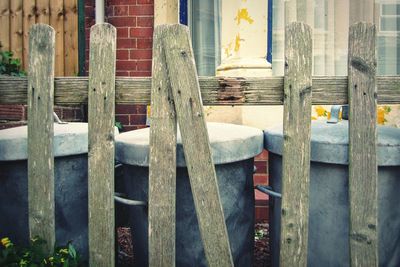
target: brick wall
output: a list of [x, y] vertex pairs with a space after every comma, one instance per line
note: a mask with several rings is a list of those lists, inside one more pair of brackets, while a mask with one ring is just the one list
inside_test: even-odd
[[[27, 124], [27, 105], [0, 105], [0, 129], [4, 129], [8, 128], [15, 127]], [[65, 121], [72, 122], [78, 122], [83, 121], [84, 115], [84, 111], [82, 106], [68, 106], [70, 107], [62, 106], [55, 106], [54, 110], [60, 119]]]
[[[152, 54], [152, 44], [154, 4], [154, 0], [106, 0], [105, 21], [117, 27], [117, 51], [116, 76], [131, 76], [140, 77], [151, 76]], [[124, 127], [124, 131], [146, 127], [146, 106], [140, 105], [116, 105], [116, 120], [122, 123]], [[95, 12], [94, 1], [90, 1], [85, 1], [85, 12], [86, 16], [85, 20], [86, 34], [86, 70], [88, 70], [89, 42], [90, 32], [90, 28], [95, 22]]]

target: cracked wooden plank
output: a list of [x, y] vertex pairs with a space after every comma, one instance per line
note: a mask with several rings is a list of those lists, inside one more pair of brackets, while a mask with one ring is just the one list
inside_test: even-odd
[[[204, 105], [283, 105], [283, 77], [248, 78], [229, 78], [213, 77], [199, 77], [199, 81], [202, 99]], [[324, 77], [313, 77], [312, 100], [312, 105], [323, 104], [348, 104], [348, 88], [347, 77]], [[146, 104], [150, 104], [151, 77], [136, 78], [126, 77], [116, 77], [116, 103]], [[88, 77], [56, 77], [54, 86], [55, 88], [55, 104], [59, 105], [72, 104], [82, 104], [87, 103], [88, 97], [87, 89], [88, 87]], [[24, 104], [27, 100], [26, 87], [27, 89], [27, 78], [0, 76], [0, 104]], [[400, 76], [381, 76], [376, 78], [378, 91], [378, 104], [400, 104]], [[223, 79], [233, 81], [237, 79], [240, 87], [232, 91], [226, 90], [226, 83]]]

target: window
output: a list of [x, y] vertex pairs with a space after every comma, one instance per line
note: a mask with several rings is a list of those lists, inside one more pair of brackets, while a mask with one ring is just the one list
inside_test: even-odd
[[395, 1], [380, 1], [380, 9], [379, 28], [377, 44], [378, 50], [378, 64], [377, 71], [379, 75], [400, 75], [400, 5], [399, 1]]

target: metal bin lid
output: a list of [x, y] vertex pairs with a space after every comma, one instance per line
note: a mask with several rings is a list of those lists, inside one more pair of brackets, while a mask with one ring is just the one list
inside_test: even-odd
[[[328, 123], [325, 121], [313, 121], [311, 125], [311, 161], [315, 162], [319, 162], [348, 165], [348, 121], [344, 120], [336, 124]], [[378, 163], [379, 166], [396, 166], [400, 165], [400, 129], [386, 126], [377, 126], [378, 139], [377, 142], [378, 147], [377, 151]], [[283, 141], [282, 135], [283, 131], [283, 127], [281, 124], [280, 126], [265, 130], [264, 133], [264, 147], [271, 152], [277, 154], [282, 155]]]
[[[53, 143], [54, 151], [54, 156], [57, 157], [82, 154], [88, 153], [88, 123], [72, 123], [62, 124], [54, 123], [54, 139]], [[0, 161], [27, 160], [27, 126], [21, 126], [19, 127], [11, 128], [3, 130], [0, 130]], [[116, 129], [115, 134], [119, 134], [117, 128]]]
[[[260, 153], [263, 148], [263, 134], [261, 130], [250, 127], [238, 125], [222, 123], [207, 123], [207, 125], [212, 152], [214, 164], [221, 164], [235, 162], [251, 158]], [[116, 138], [116, 160], [126, 164], [138, 166], [149, 166], [149, 127], [120, 134]], [[180, 133], [178, 129], [177, 144], [177, 167], [186, 167]]]

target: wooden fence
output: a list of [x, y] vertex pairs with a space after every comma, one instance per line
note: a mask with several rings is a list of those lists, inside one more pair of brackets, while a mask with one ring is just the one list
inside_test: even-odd
[[[52, 116], [53, 102], [60, 104], [89, 103], [89, 250], [91, 266], [114, 266], [114, 218], [113, 181], [114, 147], [113, 132], [115, 103], [152, 103], [152, 124], [150, 138], [149, 216], [149, 261], [151, 266], [175, 266], [175, 160], [176, 124], [180, 125], [182, 140], [206, 257], [210, 266], [233, 266], [211, 154], [202, 105], [284, 105], [284, 124], [281, 250], [280, 262], [282, 266], [307, 266], [307, 255], [311, 108], [312, 104], [350, 104], [349, 156], [350, 234], [351, 266], [378, 266], [377, 212], [376, 113], [377, 103], [400, 103], [400, 77], [376, 77], [375, 39], [377, 30], [373, 24], [358, 23], [350, 27], [348, 77], [312, 77], [312, 43], [310, 27], [302, 23], [292, 23], [286, 27], [285, 61], [285, 76], [247, 79], [237, 78], [197, 77], [187, 27], [180, 25], [159, 26], [155, 28], [153, 51], [153, 78], [115, 78], [115, 52], [116, 32], [114, 27], [108, 24], [95, 25], [91, 30], [90, 59], [90, 76], [81, 78], [54, 78], [55, 33], [50, 26], [35, 25], [30, 35], [30, 72], [28, 78], [0, 78], [0, 103], [29, 103], [28, 143], [30, 234], [45, 236], [49, 242], [54, 242], [54, 168], [52, 146], [53, 123]], [[163, 187], [162, 193], [153, 194], [153, 189]]]
[[30, 27], [36, 23], [42, 23], [50, 25], [55, 29], [56, 46], [55, 47], [55, 59], [57, 63], [55, 66], [55, 76], [75, 76], [78, 72], [78, 15], [77, 0], [59, 0], [55, 1], [43, 0], [0, 0], [0, 23], [1, 27], [0, 36], [0, 50], [5, 51], [12, 51], [15, 58], [21, 59], [23, 69], [28, 69], [29, 31]]

